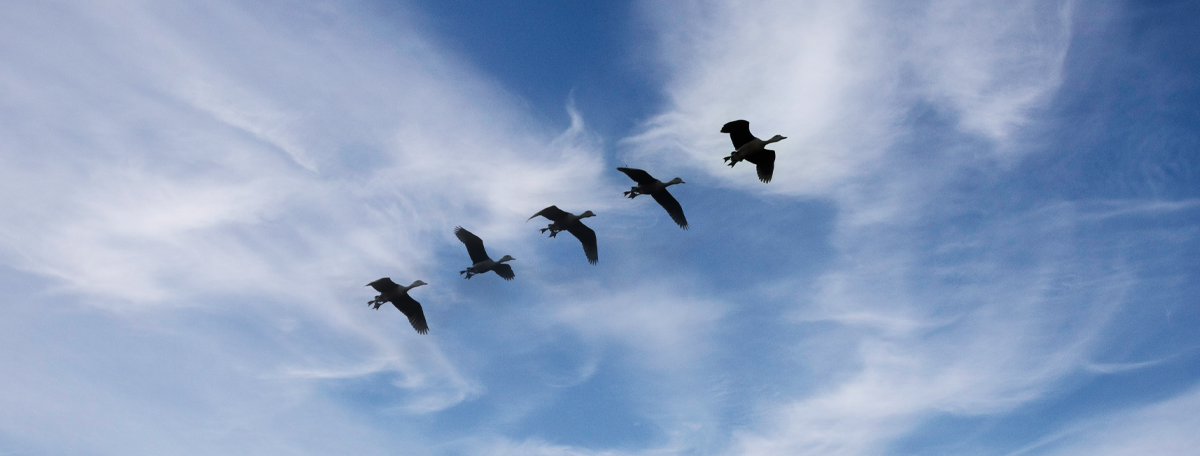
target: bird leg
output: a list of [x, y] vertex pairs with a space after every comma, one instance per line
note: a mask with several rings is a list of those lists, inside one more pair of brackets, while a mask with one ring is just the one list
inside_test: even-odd
[[467, 270], [460, 271], [460, 275], [462, 274], [466, 274], [465, 279], [470, 279], [472, 275], [476, 274], [472, 272], [469, 269]]
[[563, 230], [557, 230], [553, 228], [553, 223], [546, 228], [540, 229], [540, 232], [545, 233], [546, 231], [550, 231], [550, 233], [549, 237], [553, 238], [556, 237], [557, 233]]
[[641, 194], [641, 193], [638, 192], [638, 187], [632, 187], [630, 191], [623, 192], [624, 195], [631, 199], [632, 199]]
[[733, 167], [739, 160], [735, 157], [737, 153], [737, 151], [733, 151], [730, 156], [724, 157], [724, 162], [728, 162], [728, 166]]

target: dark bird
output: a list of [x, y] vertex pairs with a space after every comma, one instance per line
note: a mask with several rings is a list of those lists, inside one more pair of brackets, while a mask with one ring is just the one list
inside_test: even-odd
[[597, 264], [598, 258], [596, 236], [593, 230], [582, 223], [580, 219], [595, 216], [590, 210], [579, 215], [575, 215], [564, 211], [552, 205], [540, 211], [529, 218], [527, 222], [538, 215], [554, 222], [539, 231], [543, 233], [549, 230], [551, 238], [556, 237], [558, 232], [567, 231], [576, 237], [582, 244], [586, 256], [590, 264]]
[[419, 334], [424, 334], [428, 333], [428, 326], [421, 305], [409, 295], [408, 291], [416, 287], [427, 284], [423, 281], [417, 280], [407, 287], [398, 285], [389, 278], [385, 277], [368, 284], [381, 294], [376, 296], [374, 300], [368, 302], [368, 305], [373, 305], [376, 310], [385, 302], [390, 302], [409, 319], [410, 323]]
[[631, 199], [642, 194], [649, 194], [664, 208], [673, 220], [683, 229], [688, 229], [688, 223], [680, 205], [666, 189], [668, 186], [686, 183], [681, 179], [677, 177], [669, 182], [664, 183], [656, 179], [643, 170], [620, 167], [616, 170], [623, 172], [639, 184], [628, 191], [623, 193]]
[[473, 275], [493, 271], [505, 280], [512, 280], [515, 276], [510, 266], [502, 263], [516, 260], [507, 254], [498, 261], [492, 261], [487, 254], [482, 239], [460, 226], [455, 228], [455, 235], [466, 247], [473, 264], [459, 273], [466, 274], [466, 279], [470, 279]]
[[730, 167], [743, 160], [756, 164], [758, 177], [764, 183], [769, 183], [772, 178], [776, 153], [772, 150], [764, 149], [767, 145], [787, 138], [778, 134], [768, 140], [764, 141], [752, 135], [749, 130], [749, 122], [745, 120], [736, 120], [726, 123], [720, 131], [729, 134], [735, 149], [730, 156], [724, 158]]

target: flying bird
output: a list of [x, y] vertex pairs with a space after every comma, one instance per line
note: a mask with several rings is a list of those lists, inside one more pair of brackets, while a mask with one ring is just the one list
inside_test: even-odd
[[506, 280], [512, 280], [515, 276], [510, 266], [502, 263], [516, 260], [507, 254], [498, 261], [494, 261], [487, 255], [482, 239], [460, 226], [455, 228], [455, 235], [466, 247], [473, 264], [459, 273], [466, 274], [466, 279], [470, 279], [474, 275], [492, 271]]
[[553, 205], [540, 211], [529, 218], [527, 222], [533, 218], [541, 216], [553, 222], [546, 228], [540, 230], [543, 234], [549, 229], [551, 238], [556, 237], [558, 232], [567, 231], [576, 237], [582, 244], [586, 256], [590, 264], [597, 264], [598, 258], [596, 236], [593, 230], [582, 223], [581, 219], [596, 216], [589, 210], [579, 215], [575, 215], [564, 211]]
[[423, 281], [417, 280], [407, 287], [398, 285], [389, 278], [385, 277], [368, 284], [381, 294], [375, 297], [368, 305], [373, 305], [376, 310], [384, 303], [390, 302], [409, 319], [410, 323], [419, 334], [424, 334], [428, 333], [428, 326], [421, 305], [409, 295], [408, 291], [416, 287], [427, 284]]
[[744, 160], [757, 165], [758, 178], [764, 183], [769, 183], [772, 178], [776, 153], [772, 150], [764, 149], [767, 145], [787, 138], [778, 134], [768, 140], [764, 141], [752, 135], [749, 130], [749, 122], [745, 120], [735, 120], [725, 124], [721, 130], [722, 133], [728, 133], [736, 150], [724, 159], [731, 168], [738, 162]]
[[624, 195], [632, 199], [641, 194], [649, 194], [664, 208], [673, 220], [683, 229], [688, 229], [688, 223], [680, 205], [666, 189], [668, 186], [686, 183], [681, 179], [677, 177], [666, 183], [661, 182], [642, 170], [638, 169], [620, 167], [616, 169], [622, 172], [638, 183], [637, 186], [632, 187], [630, 191], [624, 192]]

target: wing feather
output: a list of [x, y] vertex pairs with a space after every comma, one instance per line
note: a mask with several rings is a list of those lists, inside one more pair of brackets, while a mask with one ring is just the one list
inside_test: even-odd
[[512, 269], [509, 265], [501, 263], [497, 265], [492, 269], [495, 273], [501, 277], [506, 280], [514, 280], [515, 275]]
[[654, 178], [645, 171], [640, 169], [618, 167], [617, 170], [622, 172], [641, 185], [651, 184], [657, 180]]
[[426, 334], [428, 331], [428, 326], [421, 305], [414, 299], [406, 294], [396, 297], [391, 301], [396, 308], [406, 316], [413, 327], [419, 334]]
[[758, 177], [764, 183], [768, 183], [772, 180], [775, 159], [776, 155], [775, 151], [766, 149], [745, 159], [751, 163], [756, 164]]
[[726, 123], [720, 132], [729, 134], [735, 150], [739, 149], [744, 145], [752, 140], [757, 139], [749, 132], [749, 122], [745, 120], [737, 120]]
[[542, 216], [547, 219], [553, 222], [558, 222], [564, 219], [568, 214], [555, 206], [551, 206], [542, 210], [530, 217], [527, 221], [538, 216]]
[[575, 236], [581, 242], [586, 256], [590, 264], [597, 264], [598, 260], [597, 240], [594, 231], [581, 222], [577, 222], [566, 230]]
[[400, 286], [394, 282], [389, 278], [385, 277], [378, 280], [369, 284], [373, 288], [378, 292], [383, 293], [396, 288]]
[[459, 226], [455, 228], [455, 235], [466, 247], [474, 265], [491, 259], [487, 254], [482, 240], [474, 234]]
[[673, 196], [668, 191], [664, 190], [650, 194], [667, 212], [674, 221], [683, 229], [688, 229], [688, 223], [686, 219], [681, 206]]

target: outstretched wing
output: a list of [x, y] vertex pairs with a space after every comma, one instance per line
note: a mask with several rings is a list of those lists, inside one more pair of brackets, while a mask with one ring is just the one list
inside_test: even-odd
[[597, 264], [598, 260], [597, 242], [595, 234], [593, 230], [586, 226], [582, 222], [578, 222], [566, 229], [581, 242], [587, 258], [590, 264]]
[[501, 277], [506, 280], [510, 280], [514, 279], [515, 275], [512, 269], [509, 265], [501, 263], [497, 265], [492, 269], [495, 273]]
[[421, 306], [417, 301], [406, 294], [396, 297], [392, 301], [393, 305], [408, 318], [410, 323], [419, 334], [426, 334], [428, 331], [428, 326]]
[[383, 293], [398, 287], [398, 285], [389, 278], [385, 277], [378, 280], [369, 284], [371, 286], [378, 292]]
[[661, 191], [650, 194], [667, 212], [674, 221], [683, 229], [688, 229], [688, 225], [681, 206], [673, 197], [669, 192], [664, 189]]
[[554, 222], [558, 222], [564, 219], [568, 214], [555, 206], [551, 206], [542, 210], [530, 217], [527, 221], [538, 216], [542, 216], [545, 218]]
[[466, 247], [471, 258], [473, 265], [490, 259], [487, 254], [482, 240], [474, 234], [459, 226], [455, 228], [455, 235]]
[[746, 158], [746, 161], [756, 164], [758, 177], [764, 183], [769, 183], [772, 179], [774, 164], [776, 156], [775, 151], [765, 149], [758, 153]]
[[735, 120], [725, 124], [720, 132], [729, 134], [735, 150], [739, 149], [747, 143], [755, 139], [749, 130], [749, 122], [745, 120]]
[[623, 167], [618, 167], [617, 170], [622, 172], [635, 181], [640, 185], [650, 184], [657, 180], [643, 170]]

